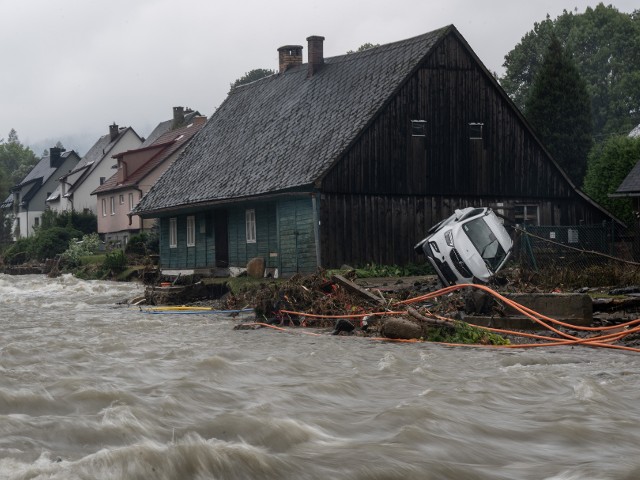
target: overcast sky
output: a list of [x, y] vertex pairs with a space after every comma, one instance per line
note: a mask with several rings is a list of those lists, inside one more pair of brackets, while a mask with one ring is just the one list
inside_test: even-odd
[[[171, 117], [173, 106], [191, 107], [209, 117], [223, 101], [233, 81], [254, 68], [278, 69], [278, 47], [290, 44], [304, 45], [303, 58], [306, 63], [306, 38], [311, 35], [325, 36], [324, 57], [340, 55], [365, 43], [383, 44], [415, 36], [451, 24], [455, 25], [488, 69], [502, 74], [504, 57], [537, 22], [544, 20], [548, 13], [554, 19], [565, 9], [583, 12], [587, 6], [594, 7], [599, 2], [583, 0], [370, 0], [362, 2], [343, 0], [101, 0], [0, 0], [2, 19], [0, 42], [2, 48], [0, 78], [0, 138], [5, 138], [13, 127], [24, 145], [53, 145], [58, 139], [85, 139], [63, 141], [67, 149], [77, 148], [81, 154], [102, 135], [108, 133], [108, 125], [132, 126], [141, 136], [146, 136], [156, 124]], [[637, 0], [615, 0], [611, 3], [621, 12], [630, 13], [640, 6]]]

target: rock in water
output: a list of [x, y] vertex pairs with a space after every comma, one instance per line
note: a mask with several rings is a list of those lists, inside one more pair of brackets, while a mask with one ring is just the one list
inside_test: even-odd
[[381, 335], [387, 338], [394, 339], [420, 339], [423, 335], [422, 328], [414, 322], [405, 319], [396, 318], [385, 321], [381, 329]]

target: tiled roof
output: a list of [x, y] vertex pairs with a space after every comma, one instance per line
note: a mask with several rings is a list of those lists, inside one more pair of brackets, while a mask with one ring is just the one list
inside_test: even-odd
[[624, 196], [628, 195], [635, 196], [640, 196], [640, 160], [636, 164], [625, 178], [616, 191], [614, 195], [619, 196]]
[[132, 153], [148, 150], [151, 158], [135, 171], [131, 173], [123, 183], [118, 184], [118, 174], [116, 173], [108, 179], [91, 193], [99, 193], [136, 185], [148, 175], [152, 171], [178, 150], [184, 146], [200, 131], [205, 122], [197, 124], [192, 123], [184, 127], [169, 131], [160, 136], [153, 144], [146, 147], [141, 147], [138, 149], [120, 153], [119, 157]]
[[629, 134], [630, 137], [640, 137], [640, 125], [639, 125], [635, 127]]
[[[31, 187], [26, 194], [22, 194], [22, 200], [29, 201], [42, 185], [54, 174], [60, 174], [58, 167], [51, 167], [50, 162], [50, 156], [44, 156], [18, 185], [14, 186], [13, 189], [18, 189], [30, 184], [37, 185], [37, 188]], [[79, 157], [75, 151], [71, 150], [60, 153], [62, 158], [66, 159], [72, 156]]]
[[0, 208], [2, 209], [6, 209], [12, 206], [13, 204], [13, 194], [9, 194], [8, 196], [2, 204], [0, 204]]
[[145, 213], [187, 205], [261, 194], [309, 186], [332, 165], [432, 49], [453, 27], [447, 27], [420, 36], [354, 53], [324, 59], [324, 66], [311, 77], [307, 79], [307, 64], [288, 69], [285, 73], [273, 75], [233, 90], [181, 156], [141, 201], [135, 211]]
[[[18, 188], [39, 178], [42, 178], [42, 183], [45, 183], [51, 176], [57, 172], [58, 168], [56, 167], [51, 167], [50, 162], [50, 156], [44, 156], [33, 168], [21, 182], [13, 188]], [[61, 153], [61, 157], [65, 159], [72, 155], [78, 156], [75, 151], [71, 150], [72, 151], [66, 151]]]
[[111, 157], [110, 151], [129, 129], [134, 130], [130, 127], [120, 127], [118, 135], [112, 141], [110, 133], [100, 137], [98, 141], [93, 145], [76, 166], [69, 174], [72, 174], [82, 170], [85, 170], [70, 188], [68, 193], [72, 193], [103, 160]]
[[[169, 132], [173, 126], [174, 120], [170, 119], [162, 122], [158, 124], [145, 140], [141, 146], [143, 148], [153, 144], [159, 139], [159, 137]], [[184, 113], [184, 122], [180, 126], [186, 125], [192, 122], [195, 117], [200, 116], [200, 113], [197, 111], [190, 110]]]

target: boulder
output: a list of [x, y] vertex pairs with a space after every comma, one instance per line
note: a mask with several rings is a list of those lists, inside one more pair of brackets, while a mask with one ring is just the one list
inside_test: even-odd
[[394, 318], [385, 321], [381, 329], [381, 336], [392, 339], [418, 339], [424, 336], [421, 326], [414, 322], [400, 318]]
[[263, 278], [265, 271], [265, 262], [264, 258], [260, 257], [255, 257], [250, 260], [247, 264], [247, 273], [249, 277], [256, 278]]

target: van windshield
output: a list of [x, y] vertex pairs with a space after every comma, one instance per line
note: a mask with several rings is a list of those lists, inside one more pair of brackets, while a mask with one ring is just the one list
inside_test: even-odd
[[488, 224], [485, 222], [484, 217], [481, 217], [463, 224], [463, 230], [468, 237], [491, 271], [493, 272], [500, 266], [506, 255], [506, 253]]

